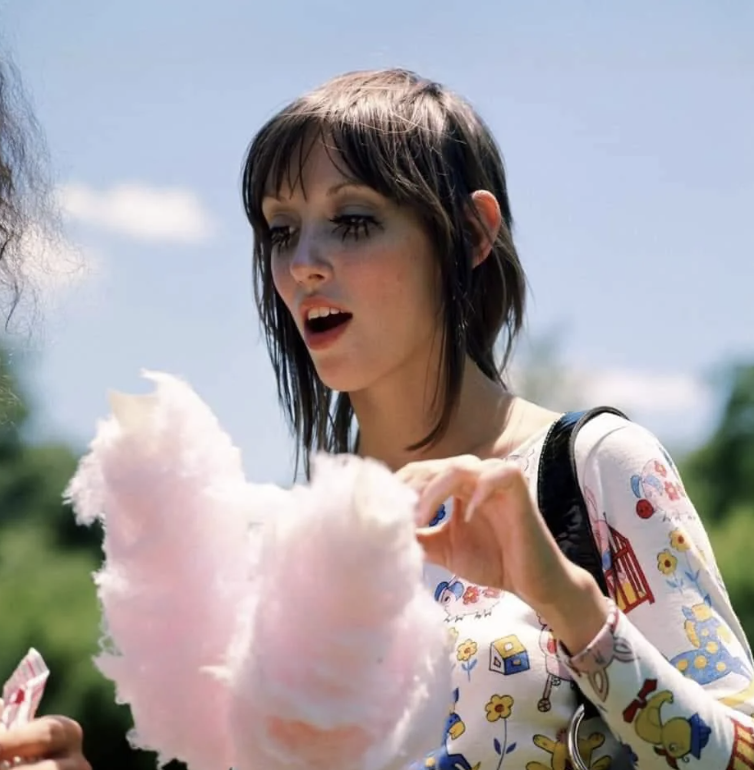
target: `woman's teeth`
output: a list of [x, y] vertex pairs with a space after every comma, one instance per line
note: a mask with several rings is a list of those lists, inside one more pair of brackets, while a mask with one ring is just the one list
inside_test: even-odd
[[307, 315], [307, 320], [326, 317], [330, 315], [335, 315], [340, 314], [343, 312], [335, 308], [325, 307], [321, 307], [317, 308], [310, 309]]
[[317, 333], [328, 331], [348, 321], [352, 317], [350, 313], [329, 307], [319, 307], [308, 311], [306, 318], [306, 324], [312, 332]]

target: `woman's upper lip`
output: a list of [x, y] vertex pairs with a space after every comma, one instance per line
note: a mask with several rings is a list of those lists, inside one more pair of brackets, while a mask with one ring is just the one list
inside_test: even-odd
[[308, 316], [309, 311], [315, 308], [329, 308], [337, 310], [343, 313], [350, 313], [342, 305], [327, 298], [322, 296], [312, 296], [302, 300], [299, 304], [299, 313], [302, 321], [306, 321]]

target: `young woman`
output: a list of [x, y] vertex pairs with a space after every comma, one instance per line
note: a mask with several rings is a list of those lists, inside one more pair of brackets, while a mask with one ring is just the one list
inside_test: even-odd
[[246, 211], [255, 235], [254, 266], [258, 304], [282, 400], [306, 468], [312, 451], [353, 452], [382, 460], [419, 493], [420, 540], [427, 554], [429, 584], [446, 610], [455, 645], [455, 707], [446, 724], [444, 743], [424, 762], [427, 767], [475, 770], [567, 768], [567, 734], [579, 689], [600, 713], [581, 724], [576, 765], [601, 770], [637, 765], [646, 770], [685, 765], [712, 770], [754, 768], [754, 691], [751, 653], [719, 575], [708, 538], [670, 458], [652, 433], [616, 415], [598, 415], [579, 432], [575, 448], [578, 477], [613, 598], [606, 600], [593, 577], [564, 558], [535, 505], [539, 459], [546, 434], [560, 416], [512, 394], [501, 376], [524, 315], [526, 278], [512, 238], [512, 219], [501, 155], [487, 127], [468, 103], [438, 84], [402, 70], [351, 73], [335, 79], [284, 108], [254, 137], [245, 163], [243, 188]]
[[[33, 117], [20, 100], [20, 85], [11, 66], [0, 57], [0, 286], [6, 318], [10, 316], [18, 301], [24, 286], [25, 239], [30, 229], [36, 225], [34, 214], [44, 208], [45, 187], [38, 163], [41, 159], [34, 142], [38, 135]], [[39, 764], [47, 770], [90, 770], [82, 752], [82, 730], [76, 722], [61, 716], [45, 716], [0, 733], [0, 767], [24, 764]]]

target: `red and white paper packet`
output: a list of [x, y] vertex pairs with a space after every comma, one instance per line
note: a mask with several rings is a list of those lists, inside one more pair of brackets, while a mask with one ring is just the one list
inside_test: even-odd
[[39, 652], [32, 647], [22, 660], [4, 686], [2, 691], [3, 707], [0, 717], [0, 729], [7, 729], [15, 725], [24, 723], [33, 719], [42, 697], [49, 674], [49, 670]]

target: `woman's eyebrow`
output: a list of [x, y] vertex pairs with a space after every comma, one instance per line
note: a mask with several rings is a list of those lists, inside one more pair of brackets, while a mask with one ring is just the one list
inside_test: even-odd
[[356, 180], [345, 180], [334, 185], [327, 190], [326, 195], [328, 197], [333, 197], [343, 190], [346, 189], [352, 188], [356, 190], [372, 190], [368, 186]]
[[[335, 184], [328, 188], [325, 194], [328, 198], [334, 197], [344, 190], [352, 189], [356, 191], [367, 191], [374, 192], [370, 186], [355, 180], [345, 180]], [[266, 200], [282, 202], [288, 199], [287, 197], [275, 192], [270, 191], [264, 194], [262, 201], [262, 205]]]

